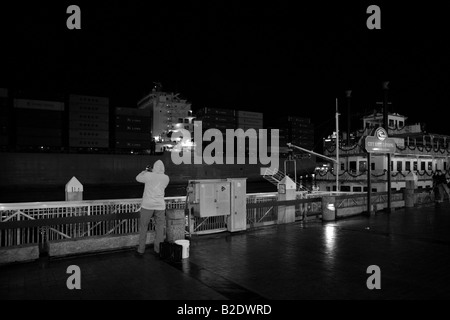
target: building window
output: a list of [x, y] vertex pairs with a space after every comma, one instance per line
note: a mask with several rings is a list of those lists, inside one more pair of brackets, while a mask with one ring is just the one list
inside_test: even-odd
[[394, 166], [393, 161], [391, 161], [390, 170], [393, 171]]
[[372, 188], [372, 192], [377, 192], [377, 188]]
[[360, 187], [353, 187], [353, 192], [361, 192], [362, 190], [362, 188]]
[[355, 172], [356, 170], [356, 161], [350, 161], [349, 166], [350, 171], [351, 171]]
[[333, 191], [336, 191], [336, 186], [334, 185], [333, 187]]
[[425, 162], [423, 161], [421, 161], [421, 170], [424, 171], [425, 171]]
[[340, 191], [350, 192], [351, 190], [350, 191], [350, 186], [341, 186], [341, 190]]
[[447, 169], [447, 162], [443, 162], [443, 168], [445, 172]]
[[413, 163], [413, 170], [416, 171], [418, 170], [418, 163], [419, 162], [415, 161]]
[[359, 171], [361, 172], [365, 172], [367, 169], [367, 162], [365, 161], [360, 161], [359, 164]]
[[399, 126], [401, 129], [404, 125], [403, 121], [399, 121]]
[[428, 164], [428, 171], [432, 171], [432, 162], [429, 161]]
[[371, 170], [375, 170], [375, 163], [371, 163]]
[[368, 191], [368, 187], [363, 187], [363, 191], [366, 192]]
[[343, 171], [345, 170], [345, 165], [346, 164], [342, 163], [341, 164], [340, 170]]
[[393, 119], [389, 119], [389, 127], [394, 127], [394, 120]]
[[409, 165], [411, 165], [410, 161], [406, 161], [405, 164], [405, 171], [411, 171], [411, 166]]
[[402, 171], [402, 161], [397, 161], [397, 171]]

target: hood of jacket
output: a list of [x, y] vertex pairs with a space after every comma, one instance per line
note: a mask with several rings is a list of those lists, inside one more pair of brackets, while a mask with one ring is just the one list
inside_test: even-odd
[[165, 167], [162, 161], [161, 160], [157, 160], [154, 164], [153, 167], [153, 171], [151, 172], [156, 173], [163, 174], [165, 171]]

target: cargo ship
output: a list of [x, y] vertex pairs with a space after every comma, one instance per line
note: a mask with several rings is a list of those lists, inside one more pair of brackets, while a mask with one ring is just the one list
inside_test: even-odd
[[[255, 113], [206, 108], [199, 112], [202, 118], [195, 117], [188, 103], [177, 95], [154, 90], [140, 101], [136, 108], [110, 108], [108, 98], [76, 95], [71, 95], [59, 101], [30, 98], [10, 94], [4, 88], [0, 92], [0, 166], [2, 170], [0, 182], [0, 202], [64, 200], [64, 186], [74, 176], [85, 186], [85, 198], [96, 199], [141, 197], [143, 187], [135, 181], [135, 176], [148, 165], [162, 159], [170, 176], [172, 188], [169, 195], [184, 195], [187, 182], [195, 179], [246, 178], [255, 191], [277, 190], [261, 174], [261, 168], [265, 165], [245, 163], [221, 164], [174, 164], [171, 155], [174, 143], [169, 144], [171, 134], [179, 127], [192, 132], [194, 121], [203, 120], [205, 130], [216, 127], [220, 130], [227, 128], [262, 128], [262, 116]], [[291, 175], [302, 175], [313, 173], [316, 165], [315, 158], [288, 155], [288, 151], [281, 148], [279, 156], [280, 169]], [[286, 142], [287, 137], [280, 131], [280, 146]], [[220, 123], [222, 118], [229, 123]]]

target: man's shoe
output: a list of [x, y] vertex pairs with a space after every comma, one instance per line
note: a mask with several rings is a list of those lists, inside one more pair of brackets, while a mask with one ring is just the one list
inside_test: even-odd
[[155, 251], [152, 252], [154, 256], [159, 257], [160, 255], [160, 253]]
[[136, 250], [135, 255], [136, 257], [141, 258], [144, 256], [144, 253], [141, 253], [137, 251]]

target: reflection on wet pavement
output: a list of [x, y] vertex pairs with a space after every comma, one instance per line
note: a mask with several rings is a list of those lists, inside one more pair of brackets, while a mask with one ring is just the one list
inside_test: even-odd
[[[150, 248], [141, 260], [136, 258], [132, 251], [125, 251], [41, 261], [0, 267], [0, 299], [165, 299], [198, 300], [232, 299], [251, 300], [277, 299], [282, 300], [311, 299], [421, 299], [450, 298], [450, 254], [450, 205], [445, 205], [398, 210], [390, 214], [378, 213], [372, 217], [356, 217], [329, 223], [313, 222], [271, 226], [255, 230], [233, 234], [225, 233], [191, 238], [190, 257], [181, 263], [167, 263], [150, 253]], [[79, 265], [82, 273], [82, 290], [72, 292], [66, 288], [66, 270], [69, 265]], [[366, 283], [368, 277], [367, 268], [372, 265], [379, 266], [381, 271], [381, 290], [368, 290]]]

